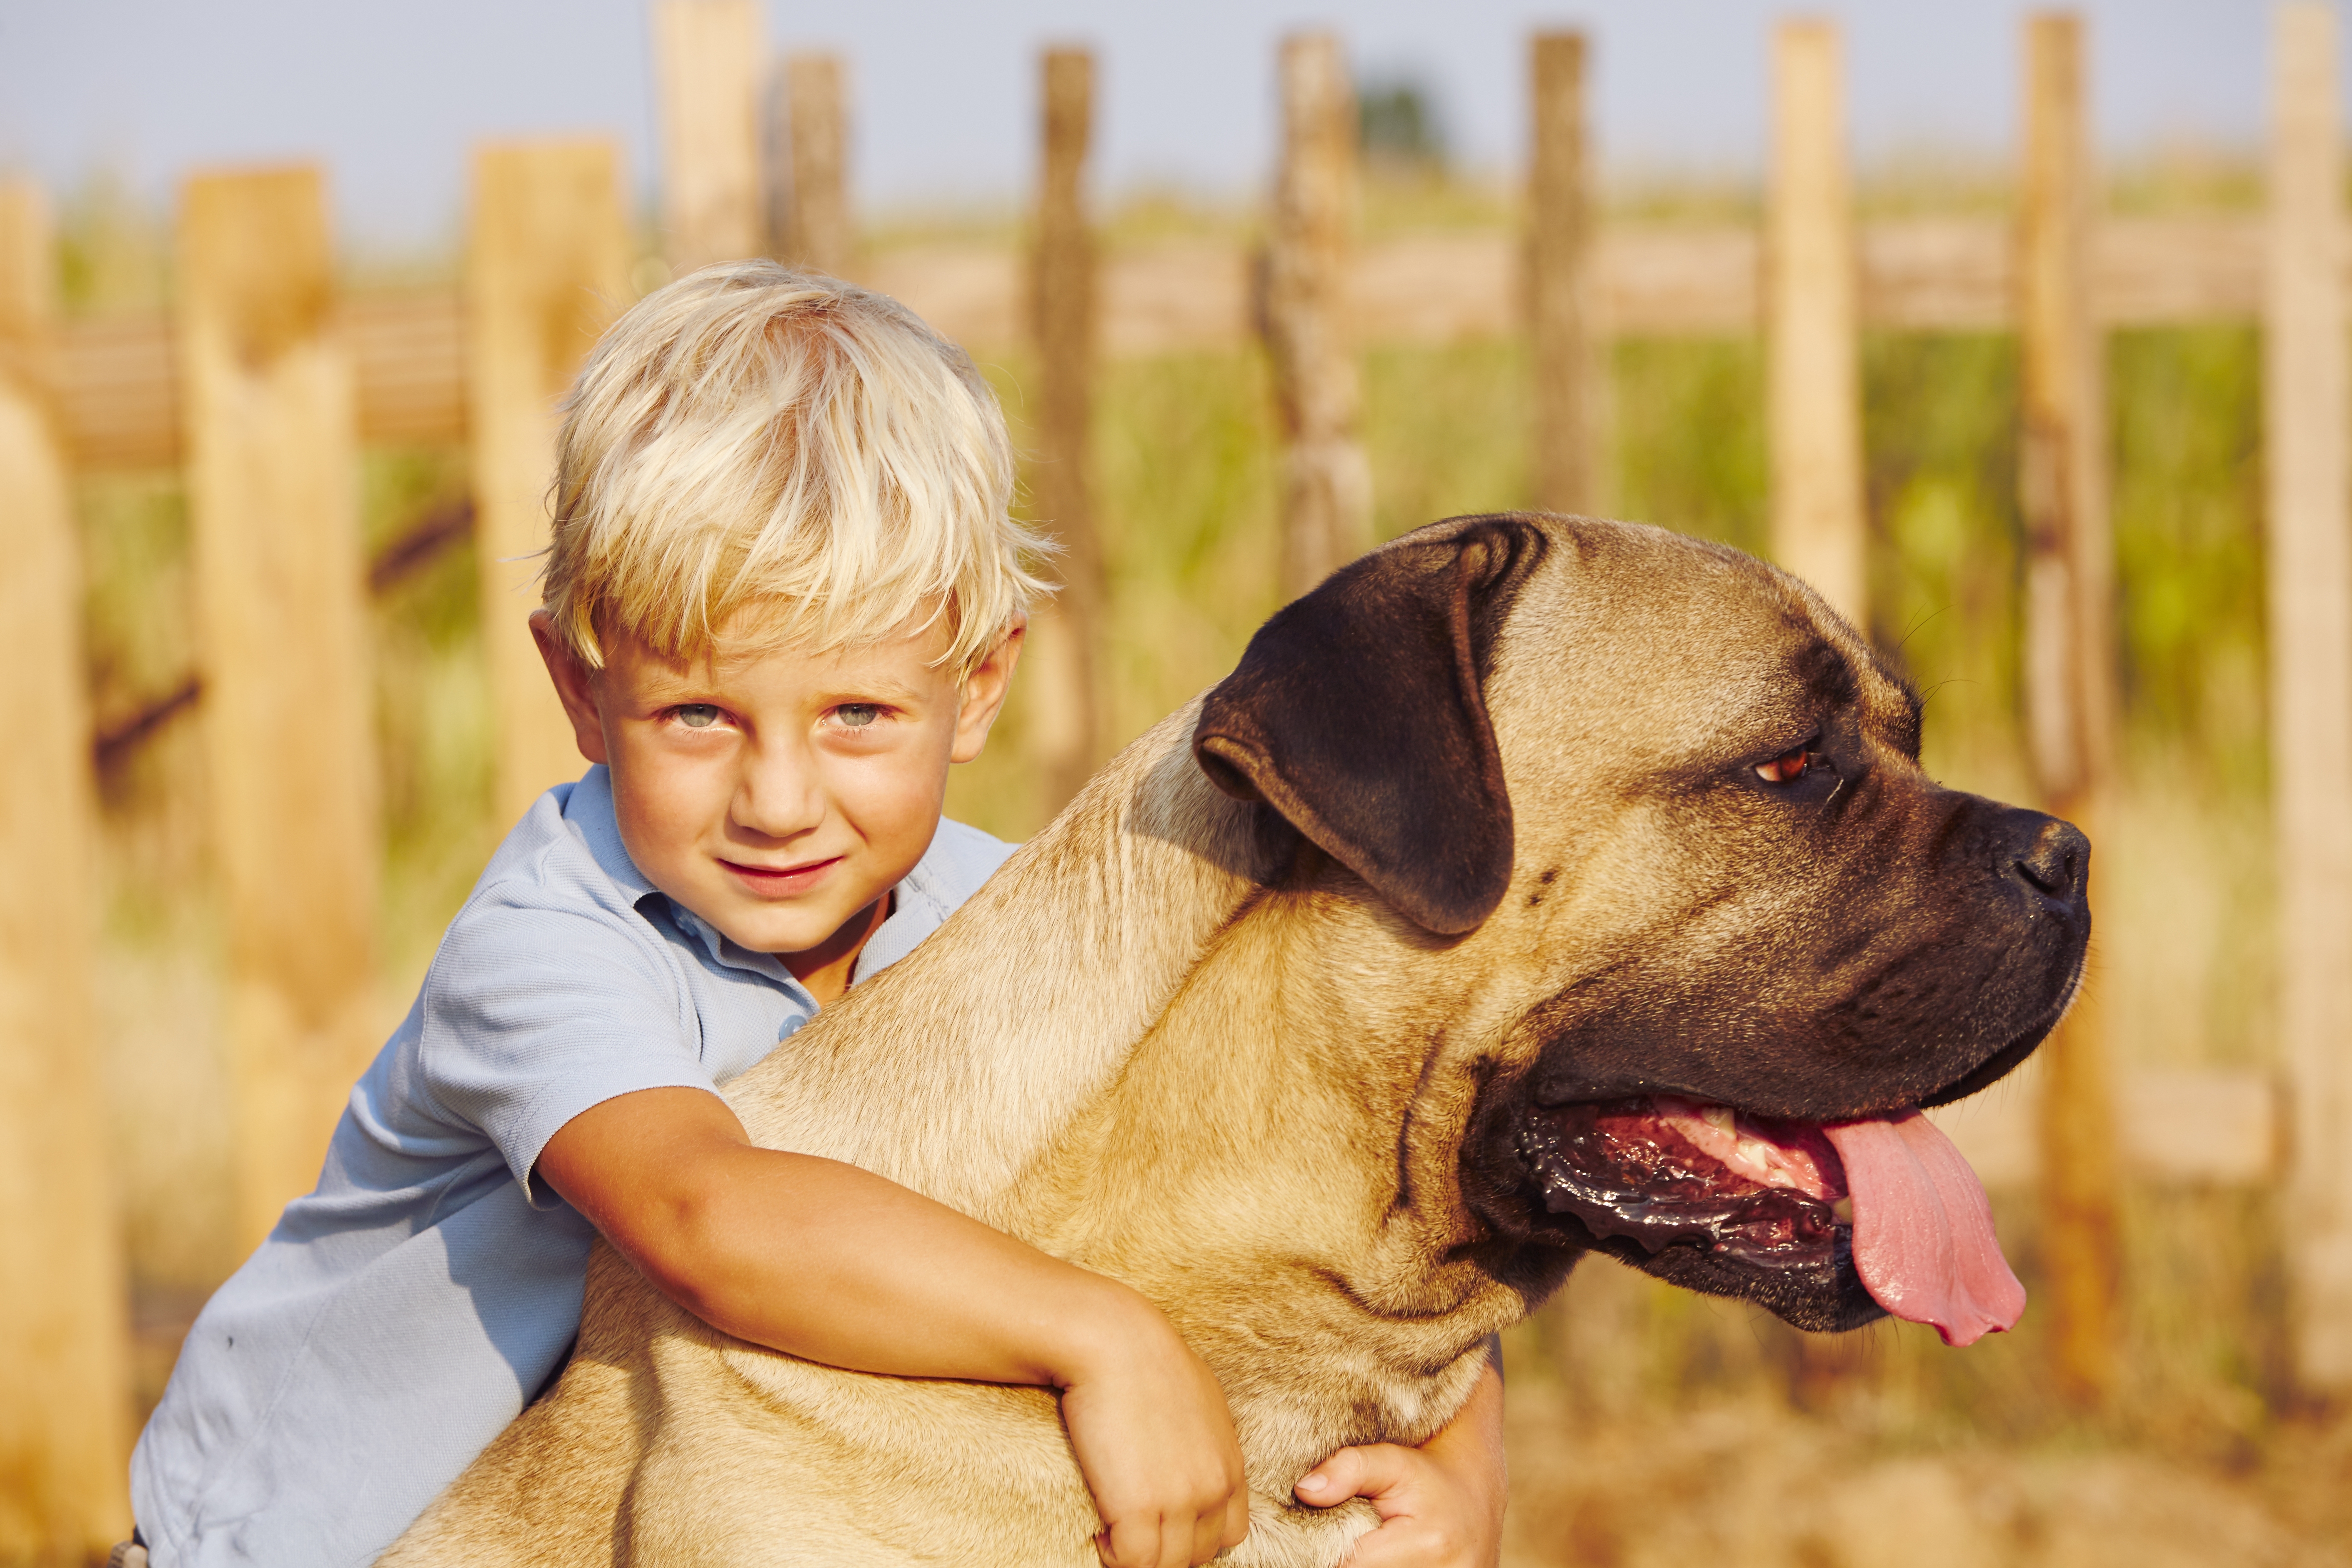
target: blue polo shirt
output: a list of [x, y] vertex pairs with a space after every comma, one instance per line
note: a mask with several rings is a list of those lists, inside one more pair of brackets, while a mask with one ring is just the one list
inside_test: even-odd
[[[253, 1564], [331, 1568], [368, 1563], [514, 1418], [555, 1368], [578, 1330], [592, 1225], [530, 1179], [541, 1150], [569, 1119], [613, 1096], [664, 1086], [713, 1089], [753, 1066], [816, 1014], [816, 1003], [777, 958], [741, 949], [645, 881], [621, 845], [605, 768], [542, 795], [502, 845], [445, 937], [414, 1006], [355, 1088], [332, 1138], [317, 1190], [290, 1205], [265, 1244], [211, 1300], [194, 1324], [131, 1461], [133, 1507], [156, 1568]], [[1012, 847], [974, 829], [943, 820], [923, 858], [896, 889], [892, 913], [862, 951], [852, 984], [902, 956], [984, 882]]]

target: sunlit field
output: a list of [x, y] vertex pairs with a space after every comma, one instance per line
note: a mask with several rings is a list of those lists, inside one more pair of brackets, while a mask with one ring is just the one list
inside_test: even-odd
[[[2342, 1562], [2352, 1549], [2352, 1423], [2295, 1404], [2287, 1381], [2281, 1215], [2273, 1188], [2133, 1182], [2126, 1187], [2121, 1384], [2106, 1409], [2086, 1414], [2052, 1400], [2039, 1321], [1962, 1353], [1906, 1324], [1811, 1339], [1747, 1309], [1681, 1294], [1598, 1260], [1510, 1342], [1516, 1561], [1529, 1564], [2192, 1563]], [[2102, 838], [2095, 953], [2117, 1066], [2273, 1068], [2257, 337], [2251, 324], [2119, 332], [2106, 346], [2126, 733], [2123, 795]], [[152, 1402], [189, 1314], [229, 1268], [228, 1111], [215, 1014], [217, 934], [208, 898], [199, 702], [105, 769], [106, 1043], [141, 1334], [140, 1397]], [[1958, 786], [2030, 799], [2018, 726], [2021, 542], [2015, 493], [2016, 351], [2006, 335], [1876, 336], [1864, 348], [1873, 637], [1926, 696], [1929, 770]], [[1110, 571], [1109, 714], [1121, 743], [1222, 675], [1276, 601], [1276, 458], [1266, 368], [1255, 352], [1115, 361], [1102, 370], [1094, 455]], [[404, 1008], [439, 934], [506, 825], [490, 817], [488, 698], [479, 658], [474, 557], [447, 549], [377, 595], [373, 624], [387, 872], [382, 913], [384, 1027]], [[1752, 339], [1620, 342], [1610, 356], [1609, 511], [1760, 551], [1767, 510], [1762, 347]], [[1383, 538], [1441, 517], [1529, 502], [1527, 347], [1501, 339], [1439, 348], [1369, 347], [1364, 425]], [[175, 474], [83, 479], [90, 681], [100, 726], [149, 704], [194, 665], [185, 509]], [[93, 193], [73, 208], [72, 308], [98, 311], [162, 297], [151, 223]], [[462, 450], [376, 450], [366, 458], [365, 519], [373, 552], [466, 494]], [[1050, 810], [1027, 766], [1018, 693], [988, 753], [955, 779], [950, 813], [1009, 838], [1033, 833]], [[2114, 199], [2138, 211], [2243, 205], [2254, 188], [2237, 163], [2193, 162], [2126, 170]], [[1507, 223], [1508, 205], [1484, 188], [1428, 181], [1373, 194], [1367, 223], [1388, 229]], [[2000, 182], [1963, 171], [1895, 172], [1865, 192], [1875, 210], [2000, 205]], [[2037, 1279], [2033, 1193], [1996, 1187], [2000, 1233], [2030, 1290]], [[1034, 370], [1017, 346], [975, 346], [1021, 440]], [[1744, 210], [1750, 194], [1659, 184], [1620, 194], [1627, 211]], [[1139, 202], [1112, 224], [1111, 237], [1244, 218]], [[369, 276], [446, 277], [447, 258], [362, 261]], [[873, 245], [926, 231], [918, 214], [876, 228]]]

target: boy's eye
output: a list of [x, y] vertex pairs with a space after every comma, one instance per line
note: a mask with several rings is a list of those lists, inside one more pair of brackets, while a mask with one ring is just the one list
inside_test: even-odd
[[870, 726], [880, 717], [881, 710], [880, 705], [854, 703], [841, 705], [834, 710], [835, 719], [845, 728], [861, 729]]
[[717, 706], [709, 704], [688, 704], [679, 706], [673, 710], [674, 717], [686, 727], [698, 730], [708, 728], [717, 722], [721, 711]]

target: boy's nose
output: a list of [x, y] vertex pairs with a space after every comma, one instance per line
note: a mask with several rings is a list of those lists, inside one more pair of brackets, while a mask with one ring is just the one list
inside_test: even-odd
[[748, 754], [730, 814], [737, 826], [772, 838], [787, 838], [820, 826], [825, 815], [825, 798], [813, 760], [790, 746], [763, 746]]

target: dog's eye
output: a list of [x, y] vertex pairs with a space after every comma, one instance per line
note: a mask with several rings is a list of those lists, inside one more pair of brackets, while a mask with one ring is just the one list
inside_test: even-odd
[[1754, 772], [1767, 783], [1784, 784], [1792, 782], [1802, 776], [1818, 753], [1808, 744], [1756, 766]]

